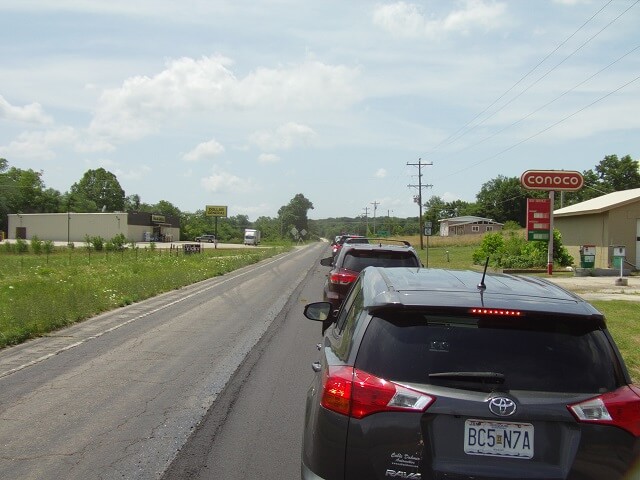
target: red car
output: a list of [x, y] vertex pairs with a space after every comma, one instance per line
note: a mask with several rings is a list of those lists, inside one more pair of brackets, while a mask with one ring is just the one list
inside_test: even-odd
[[332, 254], [334, 258], [340, 251], [342, 247], [345, 242], [352, 243], [368, 243], [368, 238], [358, 235], [349, 234], [345, 234], [338, 237], [332, 244]]

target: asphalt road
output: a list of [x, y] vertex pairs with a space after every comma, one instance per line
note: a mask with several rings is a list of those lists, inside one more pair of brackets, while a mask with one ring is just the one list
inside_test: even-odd
[[310, 365], [319, 358], [316, 344], [321, 341], [321, 324], [306, 319], [301, 312], [306, 303], [321, 300], [322, 287], [328, 269], [317, 264], [310, 271], [308, 277], [294, 294], [286, 307], [238, 370], [162, 479], [175, 480], [192, 479], [205, 480], [223, 479], [227, 480], [258, 479], [288, 480], [300, 478], [300, 455], [305, 398], [314, 374]]
[[[260, 478], [296, 478], [299, 466], [301, 400], [311, 379], [311, 361], [317, 358], [314, 346], [319, 339], [320, 326], [301, 318], [301, 304], [319, 299], [324, 271], [319, 271], [318, 260], [326, 251], [326, 244], [317, 243], [253, 266], [105, 314], [47, 337], [0, 351], [0, 479], [159, 479], [175, 459], [167, 478], [190, 478], [172, 475], [190, 452], [205, 452], [182, 471], [197, 478], [252, 478], [257, 470]], [[225, 438], [224, 445], [213, 439]], [[250, 452], [239, 457], [238, 450]], [[203, 436], [198, 448], [198, 433]], [[250, 395], [238, 396], [240, 390]]]

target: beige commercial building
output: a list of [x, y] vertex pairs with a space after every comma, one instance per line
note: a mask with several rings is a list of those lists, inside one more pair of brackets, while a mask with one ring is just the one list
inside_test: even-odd
[[595, 251], [595, 263], [594, 268], [611, 268], [614, 264], [615, 247], [623, 246], [625, 253], [625, 268], [632, 269], [640, 269], [640, 188], [615, 192], [559, 209], [554, 211], [554, 227], [562, 234], [562, 242], [579, 266], [580, 258], [580, 247], [587, 246], [592, 246]]
[[22, 214], [9, 214], [7, 238], [29, 240], [35, 236], [42, 240], [73, 242], [84, 242], [87, 237], [101, 237], [107, 241], [122, 233], [128, 241], [139, 242], [148, 241], [178, 241], [180, 234], [179, 218], [170, 216], [153, 214], [144, 212], [115, 212], [113, 213], [44, 213]]

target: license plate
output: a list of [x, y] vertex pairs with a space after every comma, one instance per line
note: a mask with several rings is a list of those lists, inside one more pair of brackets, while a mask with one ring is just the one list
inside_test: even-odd
[[466, 454], [528, 459], [533, 458], [534, 450], [534, 429], [533, 424], [509, 422], [495, 422], [469, 419], [465, 421], [464, 450]]

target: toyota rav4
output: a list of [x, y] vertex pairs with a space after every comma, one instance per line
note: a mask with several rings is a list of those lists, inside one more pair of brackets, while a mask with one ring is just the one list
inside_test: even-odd
[[367, 267], [359, 275], [338, 313], [328, 301], [306, 305], [304, 313], [309, 319], [331, 322], [320, 345], [320, 360], [312, 366], [316, 374], [306, 399], [302, 453], [302, 479], [322, 480], [385, 479], [393, 478], [477, 480], [500, 479], [608, 480], [640, 478], [640, 388], [633, 384], [601, 313], [583, 299], [542, 278], [435, 269]]

